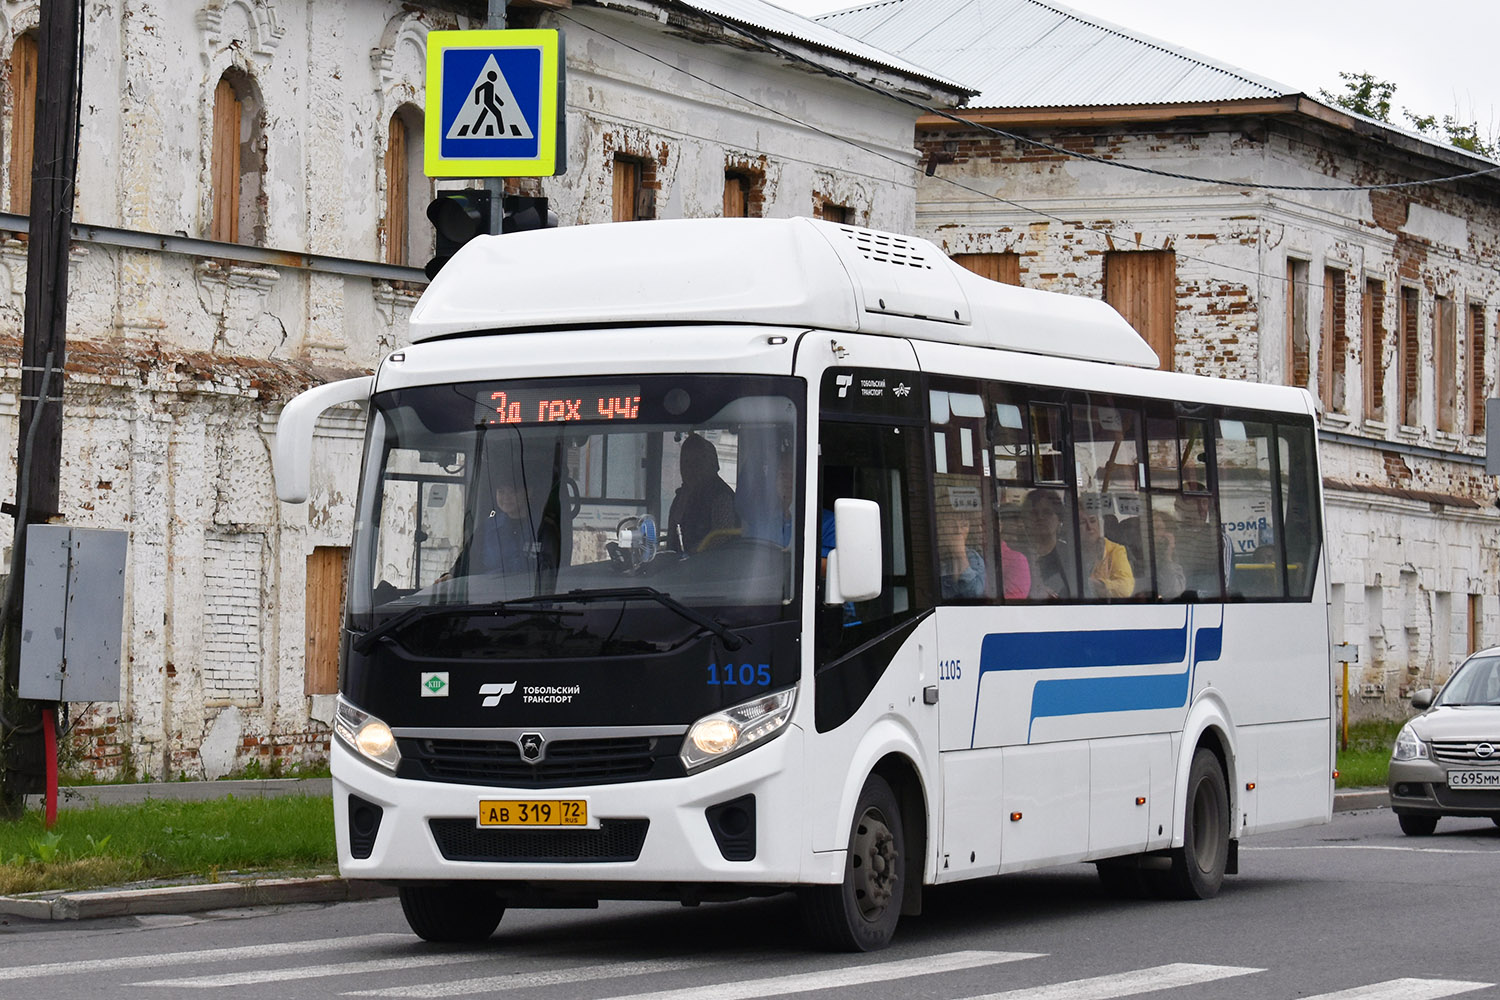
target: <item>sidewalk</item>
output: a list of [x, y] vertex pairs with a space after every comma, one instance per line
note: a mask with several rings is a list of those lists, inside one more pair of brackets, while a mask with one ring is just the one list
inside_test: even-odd
[[[143, 885], [80, 890], [53, 890], [16, 896], [0, 896], [0, 918], [8, 916], [39, 920], [69, 920], [165, 913], [179, 914], [226, 908], [356, 900], [394, 895], [394, 889], [375, 883], [330, 876], [306, 878], [278, 878], [259, 873], [242, 877], [226, 872], [217, 883]], [[200, 800], [231, 794], [242, 797], [296, 794], [330, 795], [331, 781], [326, 779], [275, 779], [95, 786], [67, 789], [59, 804], [59, 808], [137, 802], [152, 798]], [[1389, 796], [1383, 787], [1335, 792], [1334, 812], [1386, 808]]]

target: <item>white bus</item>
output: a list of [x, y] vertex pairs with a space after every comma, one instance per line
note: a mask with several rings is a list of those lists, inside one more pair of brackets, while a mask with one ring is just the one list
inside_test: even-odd
[[350, 568], [332, 765], [341, 873], [396, 885], [411, 928], [429, 941], [487, 938], [507, 907], [594, 905], [601, 899], [721, 900], [796, 891], [810, 934], [835, 949], [880, 949], [930, 885], [1066, 863], [1095, 862], [1107, 887], [1201, 898], [1216, 894], [1244, 835], [1329, 820], [1334, 760], [1322, 510], [1312, 400], [1301, 390], [1159, 372], [1153, 350], [1106, 304], [994, 283], [961, 269], [927, 241], [807, 219], [664, 221], [570, 228], [474, 239], [437, 276], [412, 314], [412, 345], [384, 357], [375, 375], [311, 389], [285, 407], [276, 438], [277, 489], [283, 501], [307, 498], [317, 413], [337, 403], [366, 403], [368, 428]]

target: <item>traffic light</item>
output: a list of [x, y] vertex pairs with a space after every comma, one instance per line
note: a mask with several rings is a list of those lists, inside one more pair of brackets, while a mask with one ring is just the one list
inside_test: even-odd
[[491, 193], [485, 189], [467, 189], [456, 191], [441, 192], [429, 205], [426, 213], [436, 231], [435, 254], [423, 269], [431, 280], [460, 247], [476, 236], [490, 233]]
[[558, 219], [555, 213], [548, 210], [548, 198], [511, 195], [505, 195], [502, 202], [503, 211], [502, 234], [558, 227]]

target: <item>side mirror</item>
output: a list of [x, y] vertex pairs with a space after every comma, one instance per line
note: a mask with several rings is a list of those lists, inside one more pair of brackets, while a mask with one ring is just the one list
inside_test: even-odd
[[830, 605], [873, 599], [881, 594], [883, 557], [882, 553], [879, 504], [868, 500], [841, 498], [834, 502], [835, 532], [835, 548], [829, 553], [824, 603]]
[[1424, 710], [1430, 707], [1434, 700], [1435, 695], [1432, 689], [1424, 688], [1413, 693], [1411, 697], [1411, 704], [1414, 709]]
[[283, 502], [304, 503], [310, 491], [312, 448], [314, 427], [320, 414], [331, 407], [345, 403], [368, 400], [375, 381], [372, 375], [325, 384], [305, 391], [286, 403], [279, 418], [273, 448], [273, 465], [278, 498]]

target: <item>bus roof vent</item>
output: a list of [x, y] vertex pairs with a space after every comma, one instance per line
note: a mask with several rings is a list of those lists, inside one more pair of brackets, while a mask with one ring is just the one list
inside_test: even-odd
[[840, 230], [854, 241], [859, 251], [866, 259], [876, 262], [931, 270], [932, 266], [927, 255], [923, 253], [913, 241], [904, 236], [865, 229], [856, 229], [845, 226]]

